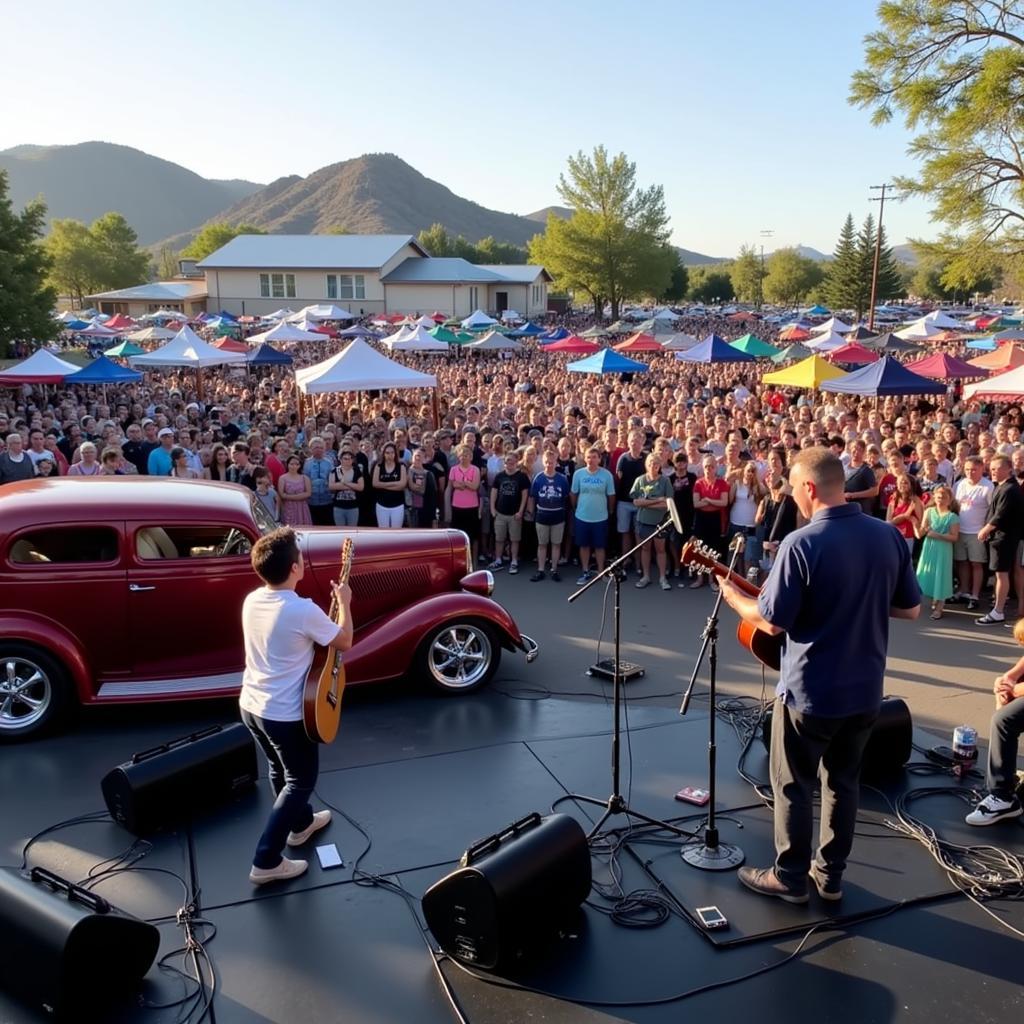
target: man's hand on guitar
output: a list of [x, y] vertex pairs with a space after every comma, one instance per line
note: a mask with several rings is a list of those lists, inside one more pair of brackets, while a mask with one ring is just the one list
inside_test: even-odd
[[351, 588], [347, 582], [342, 584], [335, 580], [331, 582], [332, 593], [334, 597], [342, 607], [348, 608], [350, 604], [352, 596]]

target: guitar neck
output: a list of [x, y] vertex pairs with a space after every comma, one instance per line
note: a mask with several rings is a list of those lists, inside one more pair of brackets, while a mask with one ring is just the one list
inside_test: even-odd
[[724, 563], [716, 561], [713, 566], [713, 571], [715, 575], [721, 578], [728, 578], [739, 589], [750, 597], [756, 597], [759, 595], [761, 588], [747, 580], [744, 576], [730, 569]]

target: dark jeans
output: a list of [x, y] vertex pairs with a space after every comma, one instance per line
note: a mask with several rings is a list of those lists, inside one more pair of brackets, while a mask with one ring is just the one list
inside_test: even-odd
[[859, 800], [859, 781], [862, 758], [877, 712], [834, 718], [803, 714], [791, 708], [780, 698], [776, 702], [772, 720], [770, 768], [774, 797], [774, 819], [777, 875], [785, 884], [798, 889], [805, 889], [812, 858], [813, 790], [816, 777], [821, 776], [821, 808], [819, 844], [815, 860], [818, 870], [827, 877], [838, 880], [844, 870], [852, 845]]
[[310, 513], [313, 525], [320, 526], [334, 526], [333, 508], [333, 504], [315, 505], [311, 503], [309, 505]]
[[1016, 698], [996, 711], [992, 718], [987, 777], [987, 786], [990, 792], [1002, 799], [1009, 800], [1013, 798], [1017, 784], [1016, 771], [1019, 738], [1024, 729], [1024, 698]]
[[275, 868], [281, 861], [288, 833], [301, 831], [311, 825], [313, 814], [309, 799], [318, 778], [319, 746], [308, 739], [302, 721], [281, 722], [263, 719], [243, 709], [240, 716], [267, 757], [270, 784], [276, 799], [266, 826], [258, 842], [253, 861], [255, 867], [265, 869]]

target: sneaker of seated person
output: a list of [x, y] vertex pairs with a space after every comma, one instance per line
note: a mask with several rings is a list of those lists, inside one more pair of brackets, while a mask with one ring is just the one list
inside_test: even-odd
[[975, 826], [987, 826], [1002, 820], [1017, 818], [1024, 814], [1024, 808], [1016, 796], [1006, 800], [994, 794], [988, 794], [965, 819], [967, 824]]
[[306, 872], [309, 864], [304, 860], [283, 858], [275, 868], [263, 869], [252, 866], [249, 876], [250, 881], [256, 885], [263, 885], [271, 882], [286, 880], [297, 877]]

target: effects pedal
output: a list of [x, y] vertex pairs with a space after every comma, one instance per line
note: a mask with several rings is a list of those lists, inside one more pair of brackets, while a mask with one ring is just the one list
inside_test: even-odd
[[[615, 679], [615, 661], [612, 657], [597, 662], [586, 670], [586, 674], [591, 677], [596, 676], [610, 680]], [[646, 669], [635, 663], [619, 660], [619, 674], [622, 681], [627, 682], [633, 679], [645, 677]]]

